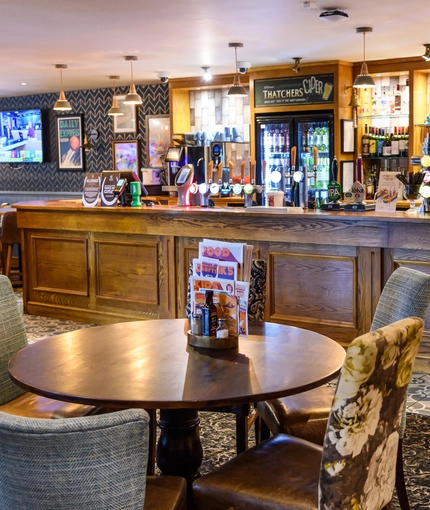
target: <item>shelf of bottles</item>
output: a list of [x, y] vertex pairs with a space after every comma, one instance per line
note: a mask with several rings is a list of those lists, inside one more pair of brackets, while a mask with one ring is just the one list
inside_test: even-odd
[[[329, 129], [325, 122], [300, 123], [299, 136], [299, 166], [308, 168], [309, 183], [308, 185], [309, 189], [326, 190], [329, 184], [330, 168], [329, 139], [330, 134]], [[316, 176], [313, 172], [314, 168], [313, 146], [318, 149], [318, 159], [316, 171]]]
[[288, 124], [271, 124], [264, 126], [263, 145], [263, 159], [267, 164], [265, 179], [267, 190], [278, 191], [285, 191], [285, 176], [286, 172], [290, 167], [290, 133]]

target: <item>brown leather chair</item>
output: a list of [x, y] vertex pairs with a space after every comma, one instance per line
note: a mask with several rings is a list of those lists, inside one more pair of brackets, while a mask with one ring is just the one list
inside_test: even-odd
[[19, 280], [18, 282], [14, 281], [13, 283], [21, 283], [22, 272], [21, 261], [21, 244], [20, 231], [17, 226], [17, 215], [16, 211], [10, 211], [3, 214], [1, 233], [0, 237], [2, 248], [3, 274], [9, 278], [11, 278], [13, 249], [14, 245], [18, 245], [19, 259], [19, 269], [18, 274]]
[[423, 329], [423, 319], [410, 317], [356, 338], [350, 345], [339, 379], [329, 418], [323, 446], [288, 435], [279, 434], [257, 445], [192, 483], [193, 510], [245, 509], [250, 510], [287, 509], [292, 510], [372, 508], [378, 510], [391, 508], [394, 486], [394, 475], [400, 428], [400, 416]]
[[[334, 386], [320, 387], [303, 393], [270, 401], [258, 403], [257, 407], [260, 424], [260, 439], [266, 439], [270, 433], [275, 434], [284, 433], [322, 445], [325, 435], [328, 418], [334, 395]], [[391, 276], [388, 280], [379, 299], [371, 327], [371, 332], [391, 323], [410, 316], [416, 316], [424, 319], [430, 303], [430, 276], [422, 272], [400, 266]], [[396, 470], [396, 488], [401, 510], [409, 510], [409, 506], [404, 477], [402, 455], [402, 439], [405, 431], [406, 421], [406, 405], [400, 430], [400, 439]]]

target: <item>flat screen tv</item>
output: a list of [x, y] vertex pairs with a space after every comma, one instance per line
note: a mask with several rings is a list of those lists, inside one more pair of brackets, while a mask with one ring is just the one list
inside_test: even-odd
[[45, 142], [48, 124], [45, 119], [45, 113], [40, 109], [30, 109], [26, 110], [22, 110], [0, 111], [0, 163], [41, 163], [46, 161], [46, 155]]

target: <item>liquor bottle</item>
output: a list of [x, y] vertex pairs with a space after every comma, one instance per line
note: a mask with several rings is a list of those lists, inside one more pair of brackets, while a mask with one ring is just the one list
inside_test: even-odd
[[400, 86], [398, 83], [397, 86], [394, 92], [394, 112], [392, 113], [401, 113], [402, 101], [402, 94], [400, 90]]
[[406, 85], [402, 93], [402, 100], [401, 113], [404, 114], [409, 114], [409, 92], [410, 94], [409, 87], [409, 81], [407, 78], [406, 83]]
[[382, 95], [380, 101], [381, 104], [380, 115], [386, 115], [389, 113], [388, 96], [387, 98], [385, 87], [383, 87], [383, 90]]
[[205, 303], [202, 308], [202, 336], [216, 336], [217, 322], [217, 308], [213, 302], [213, 290], [206, 290], [206, 299]]
[[368, 126], [369, 125], [365, 124], [365, 129], [364, 133], [362, 137], [362, 156], [365, 157], [369, 156], [370, 153], [369, 148], [370, 142], [368, 132]]
[[315, 142], [315, 130], [313, 126], [311, 125], [308, 132], [308, 142], [309, 150], [312, 150], [312, 147], [316, 145]]
[[388, 132], [388, 127], [385, 131], [385, 133], [382, 146], [382, 154], [384, 157], [391, 156], [391, 143], [390, 136]]
[[271, 152], [274, 152], [273, 138], [274, 136], [274, 129], [270, 130], [269, 148], [270, 153]]
[[271, 152], [272, 138], [270, 132], [268, 128], [267, 127], [264, 131], [263, 139], [264, 147], [264, 151], [267, 152]]

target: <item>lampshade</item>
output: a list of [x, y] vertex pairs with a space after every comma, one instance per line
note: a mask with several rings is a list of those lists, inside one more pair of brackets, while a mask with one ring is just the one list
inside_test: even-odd
[[136, 56], [127, 56], [126, 55], [125, 60], [130, 61], [131, 67], [131, 83], [130, 87], [129, 92], [125, 97], [123, 103], [126, 104], [136, 105], [140, 105], [143, 103], [142, 99], [136, 92], [135, 86], [133, 80], [133, 61], [138, 59], [137, 58]]
[[117, 101], [116, 94], [116, 80], [119, 79], [119, 76], [111, 76], [109, 77], [114, 83], [114, 88], [112, 101], [112, 105], [108, 112], [109, 117], [110, 116], [120, 116], [124, 115], [123, 111], [119, 108]]
[[371, 32], [374, 30], [370, 27], [360, 27], [356, 29], [356, 33], [363, 33], [363, 62], [361, 68], [360, 74], [356, 78], [353, 85], [354, 88], [372, 88], [376, 87], [375, 83], [373, 79], [369, 74], [367, 65], [365, 61], [365, 36], [367, 32]]
[[68, 111], [72, 110], [72, 108], [70, 104], [66, 99], [65, 94], [63, 90], [62, 73], [62, 69], [66, 69], [68, 65], [62, 64], [57, 64], [56, 63], [55, 68], [60, 69], [60, 91], [59, 98], [56, 102], [53, 108], [54, 110], [59, 111]]
[[238, 73], [237, 52], [237, 47], [243, 47], [243, 43], [229, 43], [229, 47], [235, 47], [235, 74], [233, 83], [227, 93], [228, 96], [242, 97], [246, 97], [248, 95], [245, 89], [240, 82], [240, 78]]

